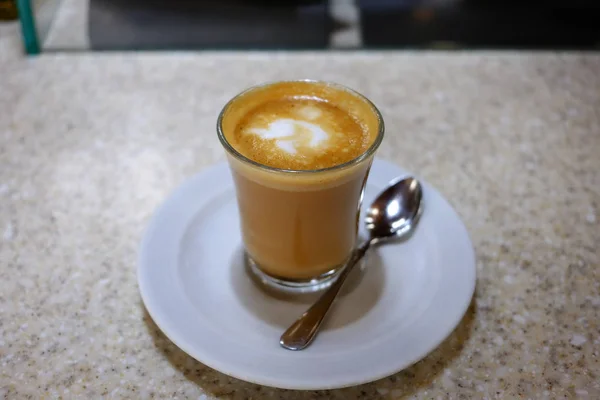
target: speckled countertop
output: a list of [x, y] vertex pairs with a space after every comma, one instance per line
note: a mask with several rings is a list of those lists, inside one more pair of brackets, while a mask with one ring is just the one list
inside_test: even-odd
[[[58, 54], [22, 59], [15, 25], [0, 27], [0, 398], [176, 398], [333, 399], [424, 398], [600, 398], [600, 55], [529, 53], [253, 53]], [[136, 284], [136, 253], [141, 234], [153, 210], [176, 185], [205, 167], [224, 158], [213, 128], [220, 105], [242, 88], [261, 81], [308, 76], [337, 81], [359, 89], [381, 106], [389, 133], [379, 155], [423, 176], [443, 193], [462, 216], [472, 236], [478, 259], [478, 285], [472, 305], [456, 332], [428, 357], [397, 375], [359, 387], [319, 392], [298, 392], [264, 388], [227, 377], [193, 360], [166, 339], [144, 311]]]

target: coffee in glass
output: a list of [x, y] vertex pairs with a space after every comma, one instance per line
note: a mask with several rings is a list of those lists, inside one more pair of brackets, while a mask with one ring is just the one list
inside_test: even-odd
[[382, 140], [384, 131], [383, 120], [377, 108], [365, 97], [343, 86], [330, 83], [306, 80], [277, 82], [251, 88], [232, 99], [219, 115], [217, 127], [219, 139], [226, 150], [235, 184], [247, 265], [252, 273], [267, 285], [290, 291], [306, 292], [322, 289], [331, 283], [350, 256], [356, 244], [362, 195], [374, 154]]

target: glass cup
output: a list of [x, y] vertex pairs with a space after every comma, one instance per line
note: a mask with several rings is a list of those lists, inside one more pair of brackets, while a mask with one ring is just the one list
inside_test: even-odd
[[384, 127], [382, 116], [373, 103], [359, 93], [338, 84], [314, 81], [295, 81], [301, 93], [304, 84], [308, 90], [314, 85], [339, 94], [345, 105], [361, 112], [361, 117], [374, 139], [366, 151], [350, 161], [328, 168], [313, 170], [280, 169], [261, 164], [241, 154], [227, 141], [226, 132], [233, 129], [238, 118], [253, 107], [252, 99], [262, 91], [272, 91], [289, 82], [276, 82], [251, 88], [237, 95], [225, 105], [218, 118], [217, 125], [218, 136], [225, 150], [235, 184], [245, 255], [246, 266], [251, 275], [267, 286], [289, 292], [310, 292], [324, 289], [333, 282], [351, 255], [357, 241], [361, 203], [365, 185], [375, 152], [383, 139]]

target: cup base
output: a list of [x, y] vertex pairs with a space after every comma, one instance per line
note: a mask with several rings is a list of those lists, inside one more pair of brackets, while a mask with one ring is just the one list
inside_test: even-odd
[[269, 289], [274, 289], [281, 292], [298, 294], [303, 293], [310, 293], [320, 291], [329, 287], [336, 280], [345, 264], [342, 264], [314, 278], [300, 279], [284, 279], [280, 277], [276, 277], [269, 274], [262, 270], [257, 262], [252, 259], [247, 252], [244, 252], [244, 261], [246, 269], [252, 278]]

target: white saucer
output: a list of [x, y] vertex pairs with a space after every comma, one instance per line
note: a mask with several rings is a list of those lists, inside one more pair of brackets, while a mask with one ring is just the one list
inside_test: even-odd
[[[202, 172], [188, 180], [171, 195], [155, 214], [145, 234], [139, 258], [138, 277], [141, 294], [148, 311], [161, 330], [180, 348], [199, 361], [221, 372], [243, 380], [269, 386], [291, 389], [327, 389], [356, 385], [388, 376], [418, 361], [440, 344], [458, 324], [469, 305], [475, 286], [475, 261], [473, 248], [466, 229], [455, 212], [436, 190], [424, 183], [425, 208], [417, 230], [410, 240], [401, 244], [388, 244], [372, 252], [363, 275], [357, 273], [342, 298], [336, 304], [323, 330], [310, 348], [299, 352], [292, 352], [279, 347], [279, 336], [315, 299], [314, 294], [303, 298], [273, 298], [257, 287], [244, 270], [237, 209], [233, 184], [227, 165], [220, 164]], [[392, 164], [377, 159], [373, 165], [367, 185], [364, 204], [369, 205], [376, 194], [394, 178], [408, 173]]]

